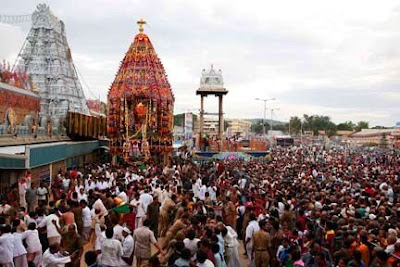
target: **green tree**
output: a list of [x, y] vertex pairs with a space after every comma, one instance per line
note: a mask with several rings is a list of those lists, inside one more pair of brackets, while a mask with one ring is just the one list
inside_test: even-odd
[[369, 123], [365, 121], [359, 121], [356, 126], [355, 129], [357, 132], [362, 130], [363, 129], [369, 129]]
[[289, 124], [287, 123], [280, 123], [282, 124], [274, 125], [273, 128], [275, 130], [282, 131], [284, 133], [288, 133]]
[[339, 123], [337, 126], [337, 130], [346, 131], [353, 131], [356, 126], [352, 121], [345, 121], [347, 122]]
[[296, 116], [292, 117], [291, 117], [289, 121], [289, 124], [288, 128], [290, 128], [290, 134], [294, 134], [296, 135], [300, 133], [301, 129], [301, 125], [302, 123], [300, 118]]
[[313, 131], [314, 125], [314, 116], [310, 116], [306, 114], [304, 114], [303, 117], [304, 118], [303, 121], [303, 131]]
[[326, 133], [328, 136], [329, 137], [336, 135], [337, 130], [337, 126], [332, 122], [328, 122], [328, 123], [325, 129]]
[[323, 131], [329, 136], [336, 134], [336, 126], [331, 120], [329, 116], [317, 115], [312, 115], [310, 116], [304, 113], [303, 118], [304, 116], [303, 130], [312, 131], [313, 131], [314, 135], [318, 135], [318, 131], [322, 130]]
[[185, 118], [184, 114], [176, 114], [178, 115], [174, 115], [174, 126], [184, 126], [184, 118]]
[[263, 134], [263, 125], [262, 121], [258, 121], [254, 123], [253, 123], [251, 127], [252, 128], [252, 132], [253, 132], [257, 134]]

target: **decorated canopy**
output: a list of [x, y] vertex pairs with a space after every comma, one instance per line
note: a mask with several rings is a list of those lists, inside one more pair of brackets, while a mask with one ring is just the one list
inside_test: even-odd
[[121, 64], [118, 72], [108, 94], [108, 130], [110, 141], [110, 153], [115, 157], [123, 158], [125, 162], [133, 161], [137, 159], [143, 160], [147, 160], [152, 156], [166, 156], [172, 151], [173, 129], [173, 111], [174, 97], [163, 66], [155, 51], [153, 46], [148, 36], [143, 33], [143, 26], [146, 22], [142, 20], [138, 21], [139, 27], [139, 33], [135, 37]]

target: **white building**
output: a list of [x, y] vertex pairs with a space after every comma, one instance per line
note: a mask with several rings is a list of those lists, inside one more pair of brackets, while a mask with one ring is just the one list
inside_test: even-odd
[[24, 71], [31, 75], [32, 81], [36, 86], [41, 98], [41, 108], [40, 115], [42, 123], [48, 119], [52, 119], [55, 124], [61, 121], [66, 115], [68, 110], [85, 114], [89, 114], [89, 110], [87, 106], [85, 96], [73, 62], [70, 49], [68, 45], [64, 23], [51, 13], [49, 7], [44, 4], [39, 4], [36, 11], [32, 15], [32, 26], [26, 39], [25, 44], [20, 54], [17, 69]]
[[204, 135], [210, 137], [217, 137], [218, 135], [218, 131], [219, 121], [218, 119], [210, 118], [204, 118], [203, 131]]
[[184, 118], [184, 138], [185, 140], [189, 140], [193, 138], [193, 113], [185, 113]]
[[174, 126], [173, 133], [174, 138], [174, 142], [183, 142], [185, 139], [184, 127], [182, 126]]
[[248, 138], [251, 131], [251, 127], [252, 123], [249, 121], [237, 119], [234, 119], [229, 122], [229, 126], [227, 129], [227, 136], [230, 137], [236, 136], [244, 138]]
[[374, 145], [378, 146], [384, 144], [391, 149], [400, 138], [400, 129], [362, 129], [361, 131], [353, 134], [348, 137], [348, 142], [353, 146]]

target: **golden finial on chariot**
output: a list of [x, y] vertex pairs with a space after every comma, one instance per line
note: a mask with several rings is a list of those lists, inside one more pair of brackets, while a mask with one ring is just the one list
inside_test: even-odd
[[144, 30], [144, 25], [148, 23], [142, 18], [142, 20], [141, 18], [138, 22], [137, 20], [137, 24], [139, 25], [139, 31], [141, 34]]

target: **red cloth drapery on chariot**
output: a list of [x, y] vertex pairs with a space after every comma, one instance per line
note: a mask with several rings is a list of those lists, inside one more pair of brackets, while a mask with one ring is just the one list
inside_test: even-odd
[[[135, 153], [126, 150], [127, 148], [134, 147], [133, 143], [146, 146], [140, 150], [149, 150], [152, 156], [170, 153], [172, 152], [173, 131], [173, 115], [174, 97], [163, 66], [155, 51], [153, 46], [148, 36], [144, 34], [142, 28], [140, 28], [140, 33], [135, 36], [134, 40], [121, 63], [119, 70], [111, 87], [108, 94], [108, 133], [110, 140], [110, 152], [112, 156], [116, 155], [127, 159], [131, 159]], [[131, 145], [123, 146], [127, 142], [131, 142]], [[143, 156], [147, 151], [141, 151]]]

